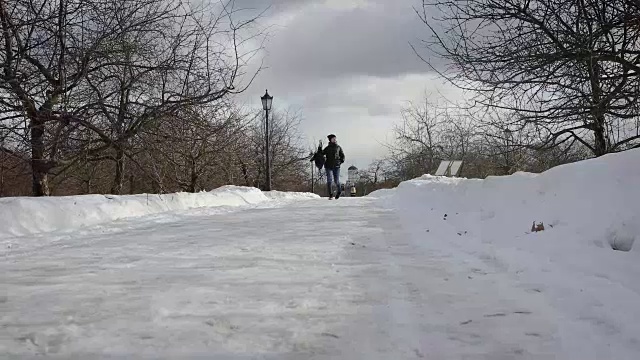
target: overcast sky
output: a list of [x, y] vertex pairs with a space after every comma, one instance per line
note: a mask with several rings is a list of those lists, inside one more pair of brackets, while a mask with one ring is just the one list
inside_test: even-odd
[[236, 0], [236, 6], [263, 10], [272, 4], [261, 21], [261, 25], [271, 25], [265, 51], [260, 58], [266, 67], [241, 99], [251, 106], [260, 107], [260, 97], [267, 88], [274, 97], [274, 107], [292, 107], [300, 109], [303, 119], [300, 129], [304, 144], [311, 145], [321, 138], [326, 144], [326, 134], [335, 133], [346, 154], [348, 164], [364, 168], [374, 159], [386, 155], [386, 150], [381, 144], [392, 140], [391, 128], [401, 119], [400, 109], [410, 101], [420, 101], [426, 93], [441, 93], [450, 98], [459, 98], [460, 92], [443, 84], [415, 54], [409, 44], [417, 44], [429, 35], [412, 8], [420, 5], [420, 0]]

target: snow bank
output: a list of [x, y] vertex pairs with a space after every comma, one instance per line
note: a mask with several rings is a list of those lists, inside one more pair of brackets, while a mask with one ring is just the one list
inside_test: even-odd
[[272, 191], [264, 193], [267, 198], [274, 200], [294, 201], [299, 200], [310, 199], [314, 199], [319, 198], [319, 195], [312, 193], [288, 192], [276, 191]]
[[224, 186], [209, 192], [161, 194], [147, 194], [118, 196], [114, 195], [91, 195], [39, 198], [20, 197], [8, 198], [0, 198], [0, 237], [19, 236], [61, 230], [67, 230], [104, 223], [116, 220], [173, 211], [179, 211], [197, 208], [228, 206], [234, 207], [260, 204], [271, 201], [291, 201], [315, 198], [314, 194], [275, 192], [263, 192], [256, 188], [233, 186]]
[[[513, 244], [514, 237], [526, 241], [536, 241], [537, 246], [545, 245], [555, 249], [572, 250], [576, 247], [594, 247], [602, 251], [615, 249], [640, 253], [640, 149], [557, 167], [541, 174], [519, 173], [510, 176], [492, 177], [483, 180], [426, 176], [401, 183], [396, 190], [381, 192], [374, 192], [370, 196], [391, 200], [397, 205], [409, 210], [424, 212], [427, 217], [442, 220], [445, 214], [452, 223], [470, 225], [467, 231], [495, 243]], [[533, 222], [544, 224], [545, 231], [530, 235]], [[562, 241], [554, 242], [559, 236], [565, 237]], [[455, 221], [463, 217], [464, 221]]]
[[[415, 240], [423, 247], [465, 267], [474, 266], [471, 277], [500, 272], [508, 273], [534, 296], [542, 296], [562, 314], [559, 332], [573, 358], [632, 358], [640, 352], [640, 280], [640, 166], [640, 150], [633, 150], [554, 168], [541, 174], [519, 173], [510, 176], [492, 177], [482, 180], [426, 176], [401, 183], [395, 190], [371, 193], [383, 204], [396, 209]], [[532, 231], [533, 222], [544, 225], [544, 231]], [[568, 339], [573, 339], [577, 342], [572, 349]]]

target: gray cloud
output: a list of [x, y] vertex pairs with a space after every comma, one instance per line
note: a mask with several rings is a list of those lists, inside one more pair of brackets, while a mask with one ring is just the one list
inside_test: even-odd
[[273, 16], [273, 15], [281, 12], [303, 8], [315, 4], [322, 4], [325, 0], [271, 0], [267, 1], [263, 0], [234, 0], [233, 5], [235, 9], [242, 9], [251, 10], [255, 13], [261, 13], [267, 9], [267, 16]]
[[381, 101], [369, 91], [365, 89], [343, 86], [334, 88], [329, 91], [318, 91], [310, 93], [305, 97], [303, 105], [304, 109], [311, 111], [317, 111], [329, 108], [339, 108], [348, 109], [355, 111], [359, 109], [365, 111], [370, 116], [389, 116], [397, 113], [397, 109], [392, 104]]
[[424, 27], [418, 20], [411, 7], [407, 2], [391, 0], [382, 5], [379, 0], [374, 6], [357, 7], [345, 10], [316, 7], [303, 11], [288, 24], [276, 33], [268, 48], [270, 66], [278, 73], [293, 81], [311, 77], [338, 77], [346, 75], [364, 75], [390, 77], [408, 73], [423, 72], [427, 69], [426, 64], [419, 59], [410, 47], [409, 42], [417, 42], [425, 34]]
[[[300, 128], [304, 137], [303, 141], [311, 146], [319, 139], [326, 140], [326, 134], [336, 133], [347, 154], [349, 164], [365, 168], [370, 161], [384, 155], [386, 148], [380, 144], [392, 140], [392, 127], [401, 119], [400, 110], [408, 101], [421, 99], [425, 91], [433, 93], [447, 88], [429, 72], [429, 68], [412, 50], [409, 43], [417, 44], [429, 34], [413, 10], [412, 5], [419, 5], [419, 1], [406, 0], [271, 0], [272, 6], [262, 23], [274, 25], [265, 49], [263, 70], [248, 91], [239, 97], [251, 107], [260, 107], [260, 98], [266, 87], [274, 97], [274, 106], [300, 108], [304, 116]], [[236, 0], [238, 5], [263, 9], [269, 5], [260, 0]], [[427, 50], [420, 53], [428, 57], [431, 53]], [[457, 92], [449, 92], [454, 96], [459, 96]]]

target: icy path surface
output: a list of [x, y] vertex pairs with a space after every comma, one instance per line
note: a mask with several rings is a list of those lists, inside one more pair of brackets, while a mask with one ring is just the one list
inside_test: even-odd
[[561, 359], [556, 326], [557, 316], [535, 289], [516, 286], [507, 273], [486, 273], [421, 248], [404, 229], [394, 213], [376, 206], [373, 199], [345, 199], [335, 201], [311, 200], [274, 208], [258, 208], [226, 214], [213, 214], [196, 210], [167, 218], [155, 217], [112, 225], [117, 229], [64, 235], [52, 242], [31, 240], [32, 246], [17, 246], [0, 256], [0, 355], [18, 358], [40, 357], [79, 358], [340, 359]]

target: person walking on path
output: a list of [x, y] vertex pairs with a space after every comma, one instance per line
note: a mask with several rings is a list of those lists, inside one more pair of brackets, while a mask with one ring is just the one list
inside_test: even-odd
[[336, 135], [331, 134], [328, 135], [329, 143], [322, 153], [326, 159], [324, 165], [327, 177], [327, 184], [329, 199], [333, 199], [334, 195], [332, 189], [332, 183], [335, 182], [337, 190], [335, 197], [337, 200], [341, 194], [341, 189], [339, 177], [340, 171], [340, 166], [345, 160], [345, 156], [343, 150], [337, 143]]

